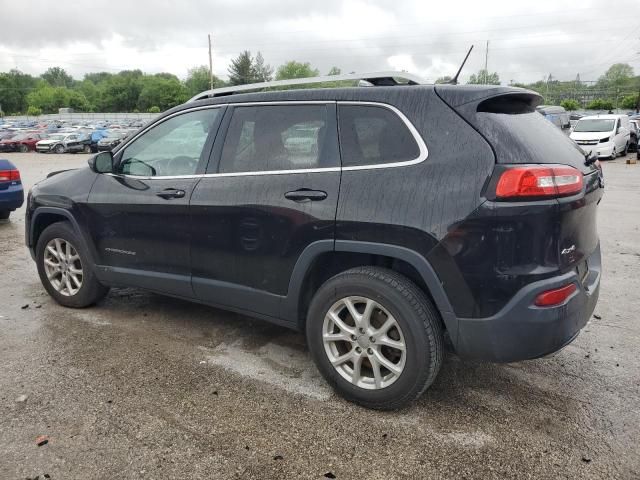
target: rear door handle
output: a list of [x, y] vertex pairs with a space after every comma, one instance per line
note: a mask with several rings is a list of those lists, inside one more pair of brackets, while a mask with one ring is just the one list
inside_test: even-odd
[[183, 198], [185, 195], [185, 191], [183, 190], [172, 188], [167, 188], [157, 193], [156, 195], [162, 198], [167, 199]]
[[292, 200], [296, 202], [319, 201], [323, 200], [327, 198], [327, 193], [323, 191], [318, 190], [302, 189], [297, 190], [288, 192], [284, 194], [285, 198]]

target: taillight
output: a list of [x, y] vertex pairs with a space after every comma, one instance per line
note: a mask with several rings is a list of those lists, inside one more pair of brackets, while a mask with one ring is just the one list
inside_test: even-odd
[[583, 174], [573, 167], [565, 166], [544, 167], [540, 166], [527, 166], [507, 169], [501, 174], [496, 187], [496, 197], [502, 199], [529, 197], [556, 197], [572, 195], [581, 192], [583, 187]]
[[563, 287], [546, 291], [537, 296], [534, 302], [536, 306], [543, 307], [557, 306], [565, 302], [577, 289], [576, 285], [572, 283]]
[[13, 170], [0, 171], [0, 182], [5, 182], [9, 181], [11, 182], [16, 181], [20, 181], [21, 179], [20, 174], [18, 170], [15, 169]]

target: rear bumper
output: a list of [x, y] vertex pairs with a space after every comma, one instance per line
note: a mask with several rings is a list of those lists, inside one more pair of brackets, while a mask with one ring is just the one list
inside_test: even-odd
[[5, 190], [0, 190], [0, 211], [5, 211], [7, 210], [12, 211], [22, 206], [24, 199], [24, 193], [22, 185], [11, 186]]
[[[464, 358], [501, 362], [510, 362], [537, 358], [556, 352], [571, 342], [588, 322], [595, 308], [598, 299], [601, 273], [601, 254], [599, 245], [588, 259], [589, 272], [582, 283], [575, 270], [562, 275], [531, 284], [521, 290], [502, 310], [492, 317], [478, 319], [458, 318], [458, 335], [456, 345], [457, 353]], [[572, 282], [578, 286], [577, 291], [560, 306], [542, 308], [534, 306], [534, 300], [539, 293], [565, 285]]]

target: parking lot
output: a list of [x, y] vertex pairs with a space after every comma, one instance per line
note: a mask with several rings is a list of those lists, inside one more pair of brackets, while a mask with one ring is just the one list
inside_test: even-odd
[[[627, 166], [623, 158], [603, 163], [607, 190], [598, 214], [604, 269], [600, 300], [592, 320], [575, 342], [553, 357], [515, 364], [498, 365], [463, 362], [450, 352], [435, 383], [414, 406], [400, 412], [384, 413], [362, 409], [331, 393], [308, 357], [303, 335], [239, 315], [131, 289], [113, 289], [105, 301], [85, 311], [60, 308], [44, 291], [24, 242], [23, 210], [13, 213], [9, 222], [0, 222], [3, 274], [0, 278], [0, 449], [0, 478], [210, 478], [336, 478], [340, 479], [443, 478], [640, 478], [640, 296], [638, 292], [640, 248], [640, 164]], [[6, 155], [17, 165], [27, 188], [51, 171], [86, 165], [87, 155], [15, 154]], [[38, 447], [36, 437], [47, 434], [49, 442]]]

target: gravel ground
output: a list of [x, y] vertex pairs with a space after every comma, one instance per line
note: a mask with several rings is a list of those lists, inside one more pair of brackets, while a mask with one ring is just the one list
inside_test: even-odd
[[[437, 381], [415, 406], [399, 412], [385, 413], [364, 410], [340, 399], [327, 388], [309, 359], [302, 335], [249, 318], [132, 289], [114, 289], [100, 305], [83, 311], [61, 308], [43, 290], [24, 242], [23, 210], [14, 213], [8, 222], [0, 223], [3, 274], [0, 279], [0, 479], [173, 478], [348, 479], [483, 478], [587, 478], [640, 479], [640, 340], [638, 278], [640, 263], [640, 165], [627, 165], [620, 159], [603, 164], [607, 186], [599, 217], [605, 269], [600, 298], [594, 317], [576, 341], [554, 357], [515, 364], [499, 365], [463, 362], [449, 353]], [[10, 154], [28, 187], [50, 171], [84, 165], [85, 155]], [[47, 434], [49, 443], [37, 447], [36, 437]]]

